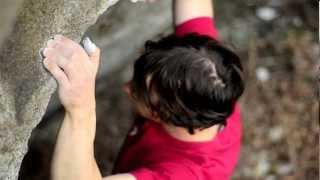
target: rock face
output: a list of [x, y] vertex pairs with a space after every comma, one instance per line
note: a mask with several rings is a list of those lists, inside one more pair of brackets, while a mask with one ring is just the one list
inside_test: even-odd
[[[117, 155], [133, 119], [129, 101], [126, 95], [121, 92], [123, 83], [131, 78], [132, 66], [133, 62], [140, 53], [145, 41], [171, 32], [171, 1], [159, 1], [153, 4], [145, 3], [132, 3], [128, 0], [122, 0], [99, 17], [98, 21], [92, 26], [88, 30], [85, 35], [90, 37], [102, 50], [101, 64], [100, 66], [96, 89], [97, 117], [97, 131], [95, 145], [95, 154], [98, 165], [103, 176], [110, 174]], [[29, 150], [24, 159], [20, 171], [19, 179], [24, 180], [38, 180], [49, 179], [49, 171], [51, 158], [56, 136], [60, 123], [63, 118], [63, 115], [56, 93], [51, 99], [45, 116], [38, 126], [33, 131], [28, 144]]]
[[[9, 180], [17, 179], [21, 162], [27, 150], [27, 144], [32, 130], [38, 123], [41, 119], [45, 111], [51, 95], [56, 90], [56, 83], [44, 69], [37, 51], [46, 44], [45, 43], [49, 38], [56, 34], [63, 34], [75, 40], [79, 40], [90, 25], [94, 24], [99, 16], [109, 7], [116, 3], [117, 0], [24, 0], [17, 13], [16, 20], [11, 32], [2, 43], [2, 48], [0, 54], [0, 154], [0, 180]], [[14, 18], [14, 10], [8, 10], [12, 12], [7, 19], [8, 25], [5, 24], [4, 29], [0, 31], [0, 43], [10, 30], [10, 25]], [[12, 1], [6, 0], [3, 2], [18, 3], [20, 1]], [[0, 15], [5, 12], [2, 8], [7, 8], [2, 6], [0, 10]], [[12, 6], [15, 10], [17, 6]]]
[[20, 7], [22, 0], [3, 0], [1, 1], [0, 14], [0, 22], [1, 26], [0, 31], [0, 47], [3, 41], [11, 30], [16, 16], [16, 12], [19, 7]]

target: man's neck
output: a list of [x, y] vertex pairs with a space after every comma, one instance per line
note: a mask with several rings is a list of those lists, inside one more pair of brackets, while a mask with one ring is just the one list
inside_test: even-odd
[[202, 130], [194, 130], [194, 134], [190, 134], [187, 129], [180, 127], [178, 127], [164, 123], [161, 123], [164, 128], [168, 134], [169, 134], [173, 137], [179, 140], [189, 142], [204, 142], [213, 140], [219, 130], [220, 125], [216, 125]]

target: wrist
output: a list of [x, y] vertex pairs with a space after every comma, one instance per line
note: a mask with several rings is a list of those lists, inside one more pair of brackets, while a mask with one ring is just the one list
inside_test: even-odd
[[89, 106], [73, 107], [65, 108], [65, 110], [66, 114], [67, 114], [72, 117], [76, 116], [77, 117], [79, 118], [79, 116], [86, 116], [90, 115], [95, 114], [96, 110], [96, 109], [95, 105], [89, 105]]
[[96, 120], [96, 111], [95, 106], [88, 106], [86, 107], [66, 109], [65, 116], [67, 120], [74, 124], [74, 126], [82, 125], [95, 124]]
[[[90, 112], [88, 109], [81, 111], [66, 111], [65, 116], [63, 123], [67, 128], [70, 133], [73, 134], [78, 134], [77, 137], [82, 137], [83, 140], [86, 139], [93, 143], [95, 135], [96, 127], [96, 117], [95, 110], [90, 110]], [[81, 136], [78, 135], [81, 134]]]
[[79, 100], [75, 103], [64, 104], [65, 110], [68, 115], [73, 116], [87, 115], [91, 114], [95, 114], [96, 110], [96, 105], [95, 98], [89, 98], [85, 100]]
[[96, 113], [96, 109], [95, 106], [85, 106], [87, 107], [83, 107], [71, 108], [65, 109], [66, 116], [70, 117], [70, 118], [75, 120], [78, 119], [90, 119], [95, 118]]
[[59, 95], [61, 103], [65, 109], [65, 111], [69, 113], [70, 114], [81, 114], [83, 113], [95, 111], [96, 104], [95, 95], [95, 88], [90, 86], [91, 87], [86, 88], [82, 87], [77, 87], [77, 89], [76, 90], [73, 86], [71, 90], [67, 90], [70, 92], [64, 92], [63, 89], [59, 89]]

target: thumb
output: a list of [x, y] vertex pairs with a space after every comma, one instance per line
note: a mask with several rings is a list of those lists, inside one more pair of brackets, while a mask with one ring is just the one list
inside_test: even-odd
[[100, 58], [100, 49], [93, 43], [89, 37], [85, 37], [82, 42], [83, 46], [83, 47], [87, 53], [91, 61], [92, 60], [94, 62], [98, 63]]

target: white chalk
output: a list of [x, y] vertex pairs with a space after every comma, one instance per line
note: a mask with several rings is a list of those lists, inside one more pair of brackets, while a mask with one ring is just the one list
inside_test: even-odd
[[85, 37], [82, 42], [83, 46], [85, 50], [89, 55], [96, 51], [97, 47], [90, 39], [89, 37]]
[[42, 58], [40, 59], [44, 59], [45, 57], [43, 53], [44, 48], [40, 48], [38, 52], [40, 57]]
[[142, 2], [146, 2], [146, 0], [129, 0], [133, 3]]
[[270, 21], [276, 18], [278, 15], [277, 11], [274, 8], [270, 7], [262, 7], [258, 9], [257, 12], [257, 16], [261, 19], [265, 21]]
[[256, 70], [256, 76], [259, 81], [264, 82], [268, 81], [269, 80], [271, 75], [270, 74], [269, 70], [267, 68], [263, 67], [258, 67]]

